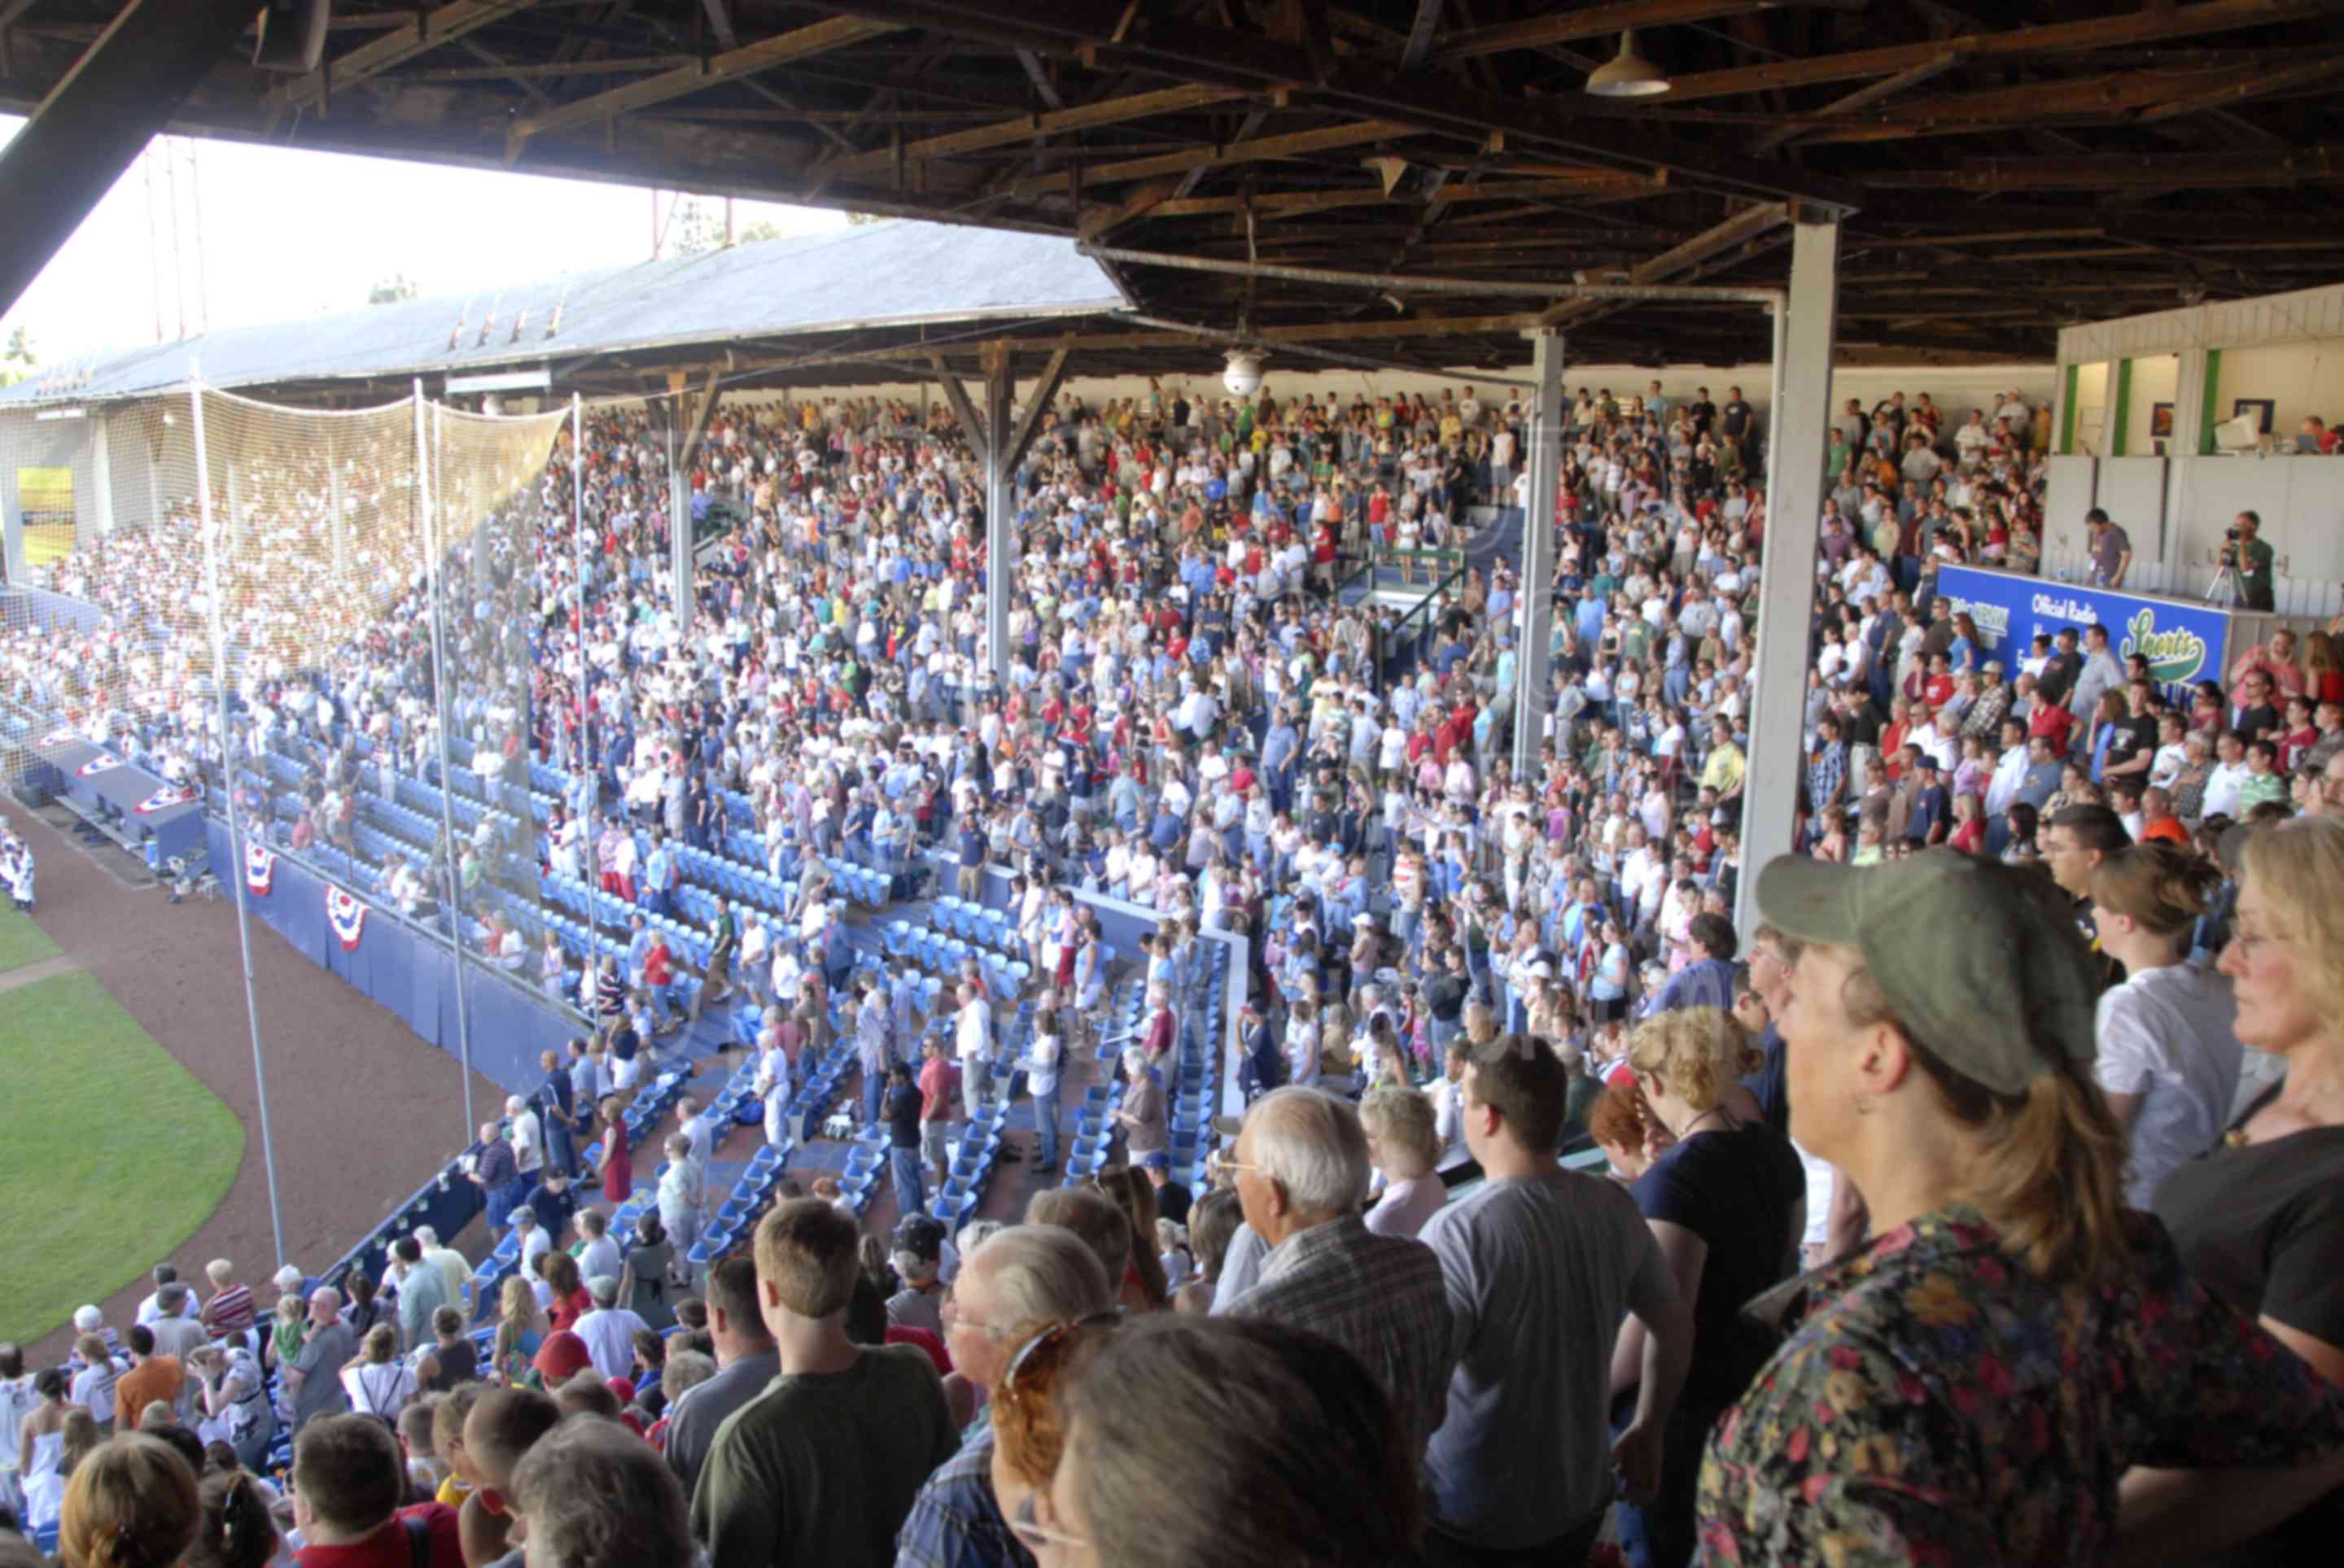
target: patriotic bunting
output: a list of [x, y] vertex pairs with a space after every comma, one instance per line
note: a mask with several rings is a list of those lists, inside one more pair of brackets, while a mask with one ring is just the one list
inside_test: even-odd
[[324, 899], [328, 919], [345, 951], [355, 951], [359, 945], [368, 911], [367, 906], [349, 892], [329, 884], [325, 887]]

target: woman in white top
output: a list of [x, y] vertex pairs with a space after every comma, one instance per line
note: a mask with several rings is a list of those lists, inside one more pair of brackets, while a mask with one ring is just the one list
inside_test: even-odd
[[60, 1469], [66, 1412], [67, 1378], [63, 1368], [49, 1368], [35, 1375], [35, 1389], [40, 1402], [22, 1419], [15, 1439], [18, 1444], [25, 1528], [29, 1532], [55, 1525], [59, 1519], [66, 1479]]
[[1288, 1060], [1288, 1083], [1313, 1088], [1320, 1080], [1319, 1030], [1316, 1007], [1308, 999], [1298, 997], [1289, 1003], [1288, 1010], [1286, 1046]]
[[765, 1035], [769, 1042], [760, 1057], [753, 1086], [763, 1104], [763, 1131], [769, 1144], [777, 1145], [786, 1142], [786, 1107], [792, 1096], [791, 1061], [777, 1031]]
[[2133, 844], [2106, 859], [2093, 875], [2092, 900], [2101, 946], [2127, 970], [2127, 980], [2102, 995], [2097, 1005], [2096, 1075], [2131, 1144], [2125, 1198], [2135, 1208], [2147, 1209], [2158, 1182], [2174, 1169], [2212, 1148], [2231, 1116], [2244, 1051], [2234, 1032], [2237, 1005], [2231, 981], [2215, 970], [2188, 960], [2192, 930], [2220, 872], [2167, 843]]
[[354, 1413], [377, 1415], [395, 1423], [401, 1411], [417, 1392], [416, 1372], [398, 1356], [398, 1331], [390, 1322], [382, 1322], [369, 1330], [359, 1357], [344, 1366], [339, 1376]]
[[569, 978], [565, 954], [557, 930], [548, 927], [540, 961], [541, 985], [547, 995], [558, 1001], [562, 999], [568, 988]]

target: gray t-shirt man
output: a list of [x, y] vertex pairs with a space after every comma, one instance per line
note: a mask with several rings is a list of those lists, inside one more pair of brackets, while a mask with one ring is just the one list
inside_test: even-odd
[[1677, 1287], [1649, 1229], [1627, 1190], [1606, 1179], [1559, 1169], [1535, 1179], [1493, 1181], [1437, 1213], [1420, 1236], [1440, 1261], [1454, 1322], [1459, 1364], [1450, 1382], [1445, 1416], [1426, 1451], [1424, 1473], [1431, 1522], [1444, 1533], [1478, 1548], [1510, 1551], [1549, 1543], [1586, 1524], [1610, 1503], [1614, 1488], [1607, 1425], [1611, 1360], [1622, 1315], [1631, 1311], [1649, 1322], [1674, 1305]]
[[292, 1424], [296, 1432], [314, 1416], [341, 1412], [348, 1408], [348, 1397], [340, 1379], [341, 1368], [356, 1355], [356, 1337], [348, 1324], [338, 1321], [321, 1329], [314, 1329], [293, 1365], [305, 1375], [293, 1398]]
[[722, 1368], [713, 1377], [684, 1392], [669, 1410], [665, 1458], [690, 1496], [718, 1431], [727, 1418], [758, 1396], [778, 1375], [778, 1352], [769, 1344], [765, 1349]]
[[433, 1317], [440, 1306], [452, 1304], [446, 1292], [446, 1280], [436, 1266], [421, 1260], [408, 1267], [399, 1282], [397, 1304], [399, 1324], [403, 1343], [409, 1350], [434, 1343]]
[[2122, 570], [2132, 548], [2127, 533], [2121, 526], [2110, 522], [2099, 527], [2091, 536], [2089, 548], [2094, 568], [2094, 581], [2099, 585], [2112, 587], [2120, 586]]

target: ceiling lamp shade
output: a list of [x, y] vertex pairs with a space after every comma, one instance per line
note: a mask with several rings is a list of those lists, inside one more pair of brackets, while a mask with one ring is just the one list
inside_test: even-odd
[[1662, 69], [1636, 52], [1633, 29], [1622, 32], [1619, 55], [1589, 75], [1585, 90], [1591, 95], [1611, 97], [1635, 97], [1655, 95], [1668, 92], [1672, 85]]

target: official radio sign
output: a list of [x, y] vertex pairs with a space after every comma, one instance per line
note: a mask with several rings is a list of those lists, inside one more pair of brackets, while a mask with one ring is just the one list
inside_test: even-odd
[[2228, 627], [2228, 616], [2221, 609], [1969, 568], [1945, 567], [1939, 571], [1935, 592], [1972, 617], [1985, 648], [2016, 676], [2036, 635], [2054, 635], [2066, 627], [2105, 626], [2119, 662], [2141, 654], [2169, 699], [2186, 701], [2187, 687], [2200, 680], [2222, 678]]

